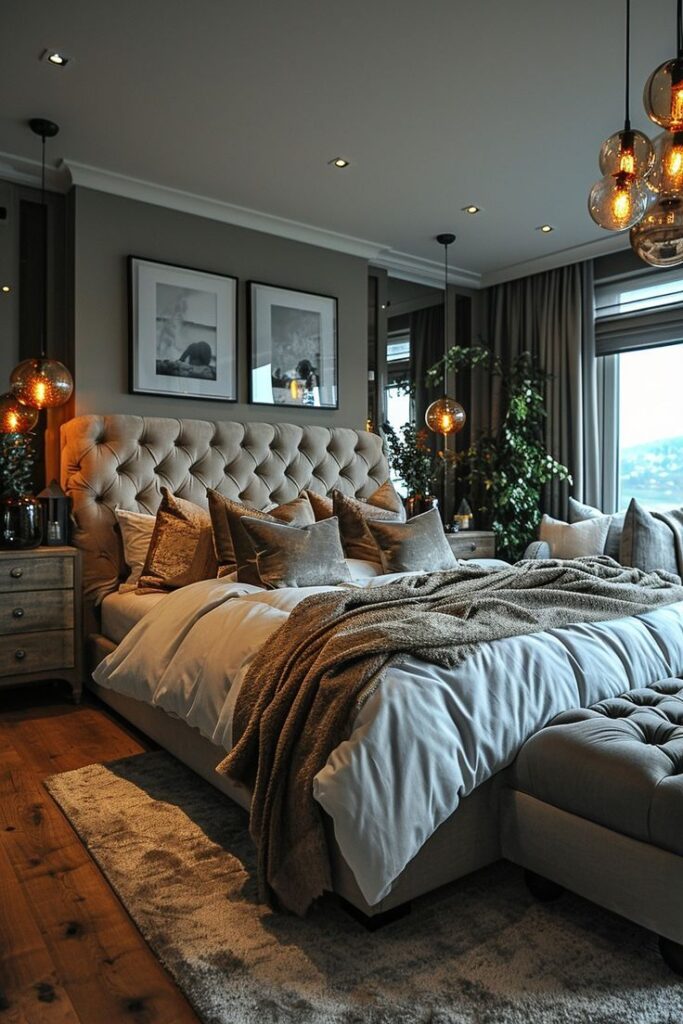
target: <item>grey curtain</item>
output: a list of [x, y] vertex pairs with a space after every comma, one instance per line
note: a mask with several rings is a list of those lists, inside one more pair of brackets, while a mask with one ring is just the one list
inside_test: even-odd
[[[598, 370], [595, 352], [593, 279], [592, 262], [568, 266], [489, 288], [486, 295], [485, 322], [488, 328], [485, 340], [505, 363], [526, 349], [536, 356], [542, 368], [552, 375], [546, 390], [547, 420], [544, 440], [550, 453], [569, 468], [573, 478], [573, 486], [556, 481], [547, 488], [543, 498], [544, 510], [557, 517], [566, 518], [568, 493], [590, 504], [600, 505], [600, 448], [598, 432], [597, 377]], [[485, 387], [479, 382], [473, 403], [482, 404], [477, 409], [477, 423], [480, 428], [493, 428], [500, 422], [500, 384], [494, 377]]]
[[[415, 420], [419, 427], [424, 425], [426, 411], [429, 405], [443, 394], [443, 385], [428, 389], [424, 383], [427, 370], [443, 356], [444, 338], [444, 311], [442, 306], [431, 306], [412, 313], [410, 317], [411, 363], [411, 378], [415, 383]], [[429, 434], [435, 453], [438, 447], [436, 435]]]

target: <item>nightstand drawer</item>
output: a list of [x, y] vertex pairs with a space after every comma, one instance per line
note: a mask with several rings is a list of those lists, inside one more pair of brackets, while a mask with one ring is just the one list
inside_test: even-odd
[[73, 558], [60, 556], [26, 557], [19, 556], [15, 557], [5, 557], [0, 564], [0, 593], [37, 590], [46, 590], [72, 587], [74, 580]]
[[452, 550], [456, 558], [464, 559], [475, 558], [491, 558], [495, 557], [495, 541], [493, 535], [484, 537], [476, 537], [468, 536], [465, 531], [460, 533], [448, 535], [448, 540]]
[[74, 596], [72, 590], [46, 590], [44, 591], [21, 591], [15, 594], [0, 593], [0, 635], [29, 633], [38, 631], [70, 629], [74, 624]]
[[74, 633], [70, 630], [20, 634], [0, 637], [0, 676], [11, 676], [70, 668], [74, 668]]

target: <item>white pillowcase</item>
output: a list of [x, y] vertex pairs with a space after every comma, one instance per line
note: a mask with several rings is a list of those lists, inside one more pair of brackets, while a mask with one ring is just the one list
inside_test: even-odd
[[603, 554], [612, 517], [606, 516], [571, 524], [543, 515], [539, 532], [539, 539], [549, 544], [552, 558], [567, 559], [579, 557], [598, 556]]
[[374, 578], [383, 574], [382, 566], [377, 563], [355, 558], [347, 558], [345, 560], [351, 576], [355, 580], [364, 580]]
[[135, 512], [116, 507], [114, 511], [121, 532], [124, 554], [124, 559], [130, 571], [126, 581], [119, 586], [119, 592], [124, 593], [135, 590], [146, 560], [157, 516]]

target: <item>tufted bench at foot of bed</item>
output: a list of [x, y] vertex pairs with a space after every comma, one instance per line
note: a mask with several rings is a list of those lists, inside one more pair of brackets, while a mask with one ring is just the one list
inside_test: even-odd
[[527, 869], [530, 890], [541, 899], [555, 898], [563, 886], [657, 933], [663, 957], [672, 969], [683, 975], [683, 680], [670, 679], [598, 703], [589, 708], [565, 712], [528, 740], [520, 752], [501, 795], [501, 835], [503, 856]]

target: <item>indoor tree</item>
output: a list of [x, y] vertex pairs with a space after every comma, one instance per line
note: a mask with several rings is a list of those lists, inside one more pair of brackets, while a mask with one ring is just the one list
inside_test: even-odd
[[506, 364], [482, 343], [471, 347], [453, 346], [442, 359], [427, 371], [427, 386], [435, 386], [443, 380], [445, 371], [481, 367], [500, 379], [502, 418], [497, 429], [483, 433], [471, 442], [470, 446], [455, 456], [456, 474], [465, 484], [480, 517], [490, 524], [496, 535], [497, 548], [502, 557], [515, 561], [521, 557], [527, 544], [534, 539], [541, 516], [541, 494], [543, 486], [555, 479], [571, 481], [570, 472], [547, 451], [543, 438], [543, 425], [547, 415], [544, 394], [546, 382], [550, 377], [529, 352], [523, 352]]

